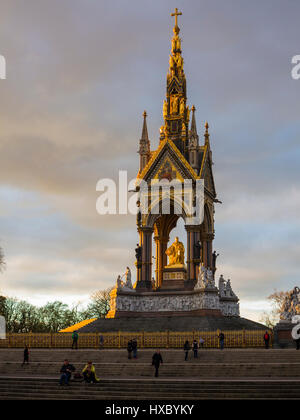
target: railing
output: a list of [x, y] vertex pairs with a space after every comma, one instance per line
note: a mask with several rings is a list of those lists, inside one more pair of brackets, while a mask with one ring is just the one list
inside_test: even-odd
[[[175, 332], [168, 331], [166, 332], [121, 332], [99, 333], [79, 333], [78, 348], [100, 348], [100, 336], [103, 336], [103, 348], [126, 348], [129, 340], [135, 338], [139, 348], [182, 348], [187, 339], [191, 345], [195, 338], [199, 343], [199, 338], [202, 337], [204, 341], [203, 348], [219, 348], [219, 342], [218, 337], [219, 331], [207, 331]], [[72, 344], [72, 333], [8, 333], [5, 340], [0, 340], [0, 348], [20, 348], [26, 345], [32, 348], [70, 348]], [[264, 346], [264, 337], [265, 330], [238, 330], [236, 331], [223, 331], [225, 338], [224, 345], [228, 348], [251, 348]], [[268, 331], [270, 335], [270, 346], [272, 346], [273, 338], [272, 332]]]

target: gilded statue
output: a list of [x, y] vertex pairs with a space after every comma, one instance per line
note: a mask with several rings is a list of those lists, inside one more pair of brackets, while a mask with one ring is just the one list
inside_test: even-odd
[[160, 128], [160, 135], [164, 135], [165, 133], [165, 127], [163, 124]]
[[184, 265], [184, 255], [185, 251], [183, 243], [179, 241], [178, 237], [176, 237], [174, 243], [166, 250], [166, 254], [169, 258], [169, 262], [168, 267], [170, 267], [176, 265]]
[[179, 36], [177, 34], [173, 37], [172, 42], [172, 52], [176, 52], [174, 51], [179, 50], [181, 49], [181, 42]]
[[184, 115], [185, 107], [185, 105], [184, 98], [181, 98], [180, 105], [180, 114], [183, 115]]
[[177, 114], [178, 112], [178, 97], [174, 96], [176, 97], [172, 96], [174, 97], [171, 97], [171, 113], [173, 114]]
[[189, 107], [185, 108], [187, 109], [187, 121], [191, 120], [190, 119], [190, 111]]
[[172, 74], [173, 75], [174, 75], [175, 69], [176, 64], [173, 56], [171, 55], [170, 54], [169, 63], [170, 70]]
[[167, 116], [167, 104], [166, 100], [164, 100], [163, 105], [163, 117], [166, 118]]
[[176, 57], [175, 59], [177, 66], [178, 69], [181, 70], [183, 66], [183, 59], [180, 53], [176, 53]]

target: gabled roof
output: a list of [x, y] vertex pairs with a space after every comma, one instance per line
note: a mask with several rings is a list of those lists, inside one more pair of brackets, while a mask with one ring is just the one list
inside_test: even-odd
[[150, 160], [141, 173], [139, 172], [137, 176], [138, 179], [146, 179], [162, 157], [165, 152], [168, 151], [175, 157], [179, 165], [189, 178], [195, 179], [195, 180], [200, 178], [195, 171], [189, 163], [175, 145], [172, 140], [166, 138], [160, 142], [158, 149], [152, 154]]

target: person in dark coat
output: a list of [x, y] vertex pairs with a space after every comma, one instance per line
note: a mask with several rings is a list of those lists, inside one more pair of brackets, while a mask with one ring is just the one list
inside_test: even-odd
[[223, 332], [219, 332], [221, 333], [218, 335], [220, 345], [220, 349], [223, 350], [224, 348], [224, 344], [225, 336]]
[[29, 364], [29, 349], [27, 345], [26, 344], [24, 351], [23, 357], [23, 361], [22, 366], [26, 363]]
[[263, 338], [264, 338], [265, 348], [268, 349], [269, 347], [270, 336], [268, 332], [269, 331], [266, 331]]
[[100, 335], [99, 340], [99, 348], [102, 349], [103, 349], [104, 345], [104, 339], [103, 335]]
[[132, 346], [133, 358], [136, 359], [137, 357], [137, 341], [135, 337], [132, 341]]
[[128, 343], [127, 349], [128, 355], [128, 359], [131, 359], [131, 355], [133, 348], [132, 344], [132, 340], [129, 340]]
[[186, 340], [186, 342], [184, 344], [185, 360], [186, 362], [188, 359], [188, 353], [191, 348], [188, 340]]
[[197, 340], [194, 340], [193, 342], [193, 346], [194, 358], [198, 358], [198, 344]]
[[161, 363], [163, 363], [163, 360], [159, 349], [157, 349], [155, 353], [153, 355], [152, 360], [152, 364], [155, 368], [155, 377], [158, 377], [158, 373], [159, 369]]
[[60, 370], [61, 375], [60, 380], [60, 385], [63, 385], [64, 383], [67, 385], [69, 385], [69, 381], [73, 372], [76, 370], [74, 366], [70, 364], [68, 360], [66, 358]]

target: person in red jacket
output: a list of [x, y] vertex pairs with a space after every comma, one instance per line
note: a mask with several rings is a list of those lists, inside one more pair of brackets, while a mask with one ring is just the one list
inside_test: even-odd
[[264, 341], [266, 350], [267, 349], [269, 348], [270, 335], [269, 334], [267, 330], [264, 335]]

